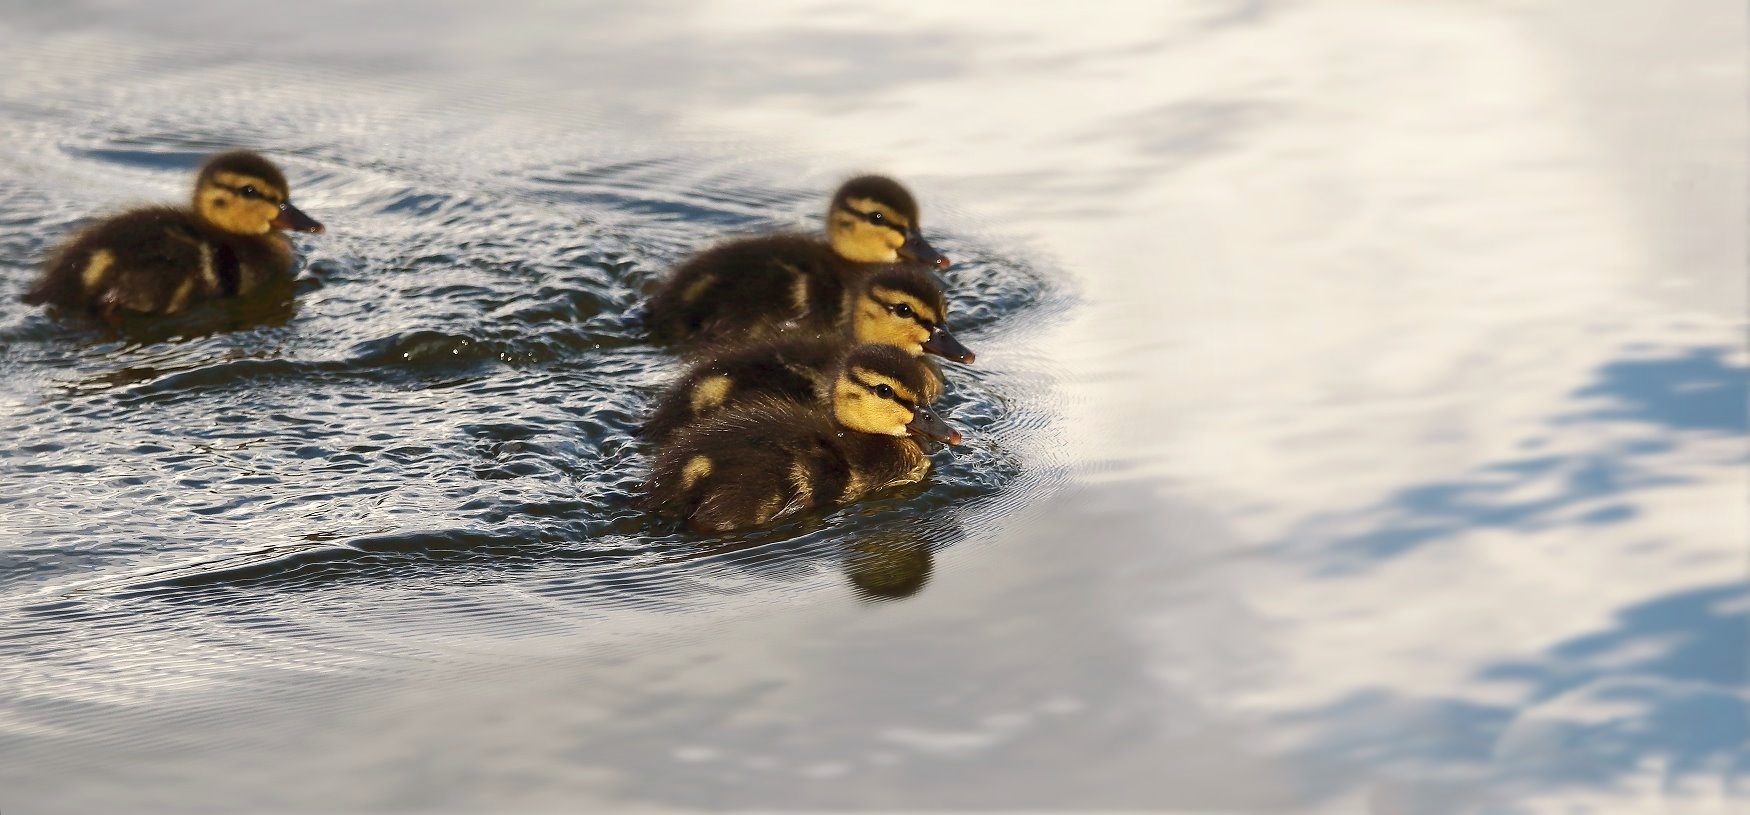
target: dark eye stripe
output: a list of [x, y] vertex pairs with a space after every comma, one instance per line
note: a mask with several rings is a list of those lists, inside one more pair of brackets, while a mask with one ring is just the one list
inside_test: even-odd
[[[917, 409], [915, 403], [907, 399], [899, 393], [897, 389], [893, 389], [894, 391], [892, 397], [880, 397], [890, 399], [911, 410]], [[871, 384], [853, 376], [852, 380], [879, 397], [878, 387], [887, 383]]]
[[882, 306], [891, 313], [896, 313], [896, 309], [903, 304], [913, 311], [909, 318], [927, 330], [934, 330], [937, 323], [925, 317], [914, 307], [909, 304], [895, 303], [890, 303], [870, 295], [870, 299]]
[[[276, 205], [282, 204], [285, 200], [271, 193], [263, 192], [251, 185], [240, 187], [223, 184], [215, 181], [210, 183], [214, 186], [245, 198], [254, 198], [267, 201]], [[254, 195], [250, 194], [245, 190], [254, 190]]]
[[[879, 212], [865, 212], [845, 206], [843, 210], [870, 224], [891, 229], [903, 236], [908, 234], [906, 228], [891, 220], [886, 220], [884, 214]], [[877, 215], [885, 220], [880, 220], [876, 220]]]

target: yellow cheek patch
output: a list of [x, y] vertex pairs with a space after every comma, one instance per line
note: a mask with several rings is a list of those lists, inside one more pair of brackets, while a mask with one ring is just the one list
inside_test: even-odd
[[891, 399], [878, 397], [867, 389], [882, 384], [887, 384], [904, 398], [908, 392], [891, 379], [860, 368], [850, 371], [851, 375], [841, 379], [835, 389], [834, 414], [839, 423], [847, 428], [865, 433], [895, 436], [907, 436], [907, 425], [913, 418], [912, 412]]
[[272, 221], [279, 213], [278, 207], [263, 200], [247, 200], [236, 197], [227, 192], [215, 188], [201, 199], [201, 216], [210, 223], [226, 231], [241, 234], [263, 234], [272, 231]]
[[859, 324], [856, 332], [858, 341], [862, 342], [896, 346], [914, 355], [922, 353], [922, 343], [928, 339], [928, 335], [914, 322], [894, 317], [883, 312], [877, 312]]
[[[859, 262], [881, 263], [892, 262], [897, 258], [896, 251], [905, 241], [904, 232], [868, 223], [859, 216], [836, 208], [829, 216], [829, 233], [833, 247], [842, 257]], [[859, 198], [847, 201], [846, 205], [859, 212], [880, 212], [903, 231], [907, 221], [887, 207], [867, 199]]]

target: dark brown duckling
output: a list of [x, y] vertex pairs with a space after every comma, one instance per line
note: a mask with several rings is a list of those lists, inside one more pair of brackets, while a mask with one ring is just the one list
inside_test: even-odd
[[683, 519], [692, 531], [723, 533], [765, 525], [803, 511], [848, 503], [885, 488], [918, 482], [928, 474], [930, 462], [913, 435], [958, 444], [961, 435], [921, 402], [927, 375], [920, 360], [893, 346], [867, 344], [851, 349], [836, 374], [830, 408], [761, 394], [676, 429], [656, 456], [650, 479], [645, 484], [647, 505], [659, 513]]
[[918, 207], [910, 193], [896, 181], [880, 176], [864, 176], [845, 182], [833, 197], [826, 217], [828, 241], [793, 235], [769, 236], [730, 242], [705, 251], [679, 266], [650, 300], [644, 319], [654, 338], [662, 342], [722, 339], [724, 334], [748, 334], [789, 322], [830, 319], [842, 302], [862, 277], [893, 263], [906, 262], [929, 268], [947, 268], [950, 262], [925, 241], [919, 229]]
[[125, 212], [88, 227], [57, 249], [46, 261], [40, 281], [21, 299], [28, 304], [48, 304], [85, 311], [113, 323], [125, 313], [156, 315], [180, 313], [200, 301], [246, 295], [270, 279], [289, 276], [296, 258], [290, 241], [280, 230], [321, 233], [324, 227], [289, 203], [289, 187], [279, 168], [254, 152], [238, 151], [212, 156], [199, 171], [190, 208], [150, 207]]

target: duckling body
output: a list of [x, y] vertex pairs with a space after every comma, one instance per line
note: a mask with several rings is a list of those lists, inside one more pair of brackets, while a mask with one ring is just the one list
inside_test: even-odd
[[920, 402], [926, 376], [918, 359], [893, 346], [864, 344], [850, 350], [836, 372], [830, 406], [760, 392], [672, 430], [658, 454], [646, 487], [648, 504], [658, 512], [682, 518], [696, 532], [725, 532], [764, 525], [802, 511], [851, 502], [876, 491], [921, 480], [930, 470], [930, 461], [911, 434], [957, 442], [960, 436]]
[[28, 304], [51, 304], [115, 320], [123, 313], [176, 314], [201, 301], [243, 296], [270, 280], [289, 276], [295, 261], [293, 246], [280, 229], [320, 232], [324, 227], [288, 203], [285, 177], [269, 161], [253, 153], [237, 152], [213, 156], [200, 171], [191, 208], [151, 207], [128, 211], [88, 227], [53, 252], [45, 263], [40, 281], [21, 299]]
[[[947, 307], [940, 283], [932, 272], [916, 264], [885, 265], [850, 282], [822, 268], [799, 263], [753, 267], [736, 276], [716, 276], [701, 280], [695, 288], [671, 287], [653, 300], [646, 320], [659, 337], [684, 339], [683, 354], [702, 356], [747, 343], [797, 337], [814, 338], [837, 337], [849, 342], [879, 342], [901, 346], [914, 353], [932, 353], [962, 362], [973, 362], [976, 356], [955, 339], [947, 327]], [[774, 257], [764, 246], [782, 239], [766, 239], [747, 248]], [[790, 257], [799, 259], [814, 248], [794, 243], [785, 248], [803, 250]], [[675, 301], [663, 296], [676, 293]]]
[[663, 287], [650, 300], [645, 320], [652, 336], [660, 342], [721, 344], [754, 341], [786, 335], [832, 333], [847, 319], [846, 298], [859, 274], [821, 242], [799, 236], [769, 236], [722, 245], [697, 256], [678, 268]]
[[825, 404], [830, 393], [832, 371], [839, 366], [849, 346], [832, 338], [799, 337], [739, 346], [697, 363], [659, 397], [656, 408], [637, 432], [643, 437], [659, 441], [668, 437], [675, 429], [729, 407], [768, 397], [795, 404], [817, 406]]
[[828, 241], [796, 235], [780, 235], [747, 239], [724, 244], [699, 254], [677, 268], [650, 301], [645, 318], [652, 336], [662, 342], [733, 342], [769, 338], [789, 331], [822, 332], [844, 320], [846, 295], [865, 277], [901, 260], [939, 269], [949, 265], [920, 235], [916, 202], [900, 184], [881, 176], [865, 176], [847, 181], [836, 193], [827, 213]]

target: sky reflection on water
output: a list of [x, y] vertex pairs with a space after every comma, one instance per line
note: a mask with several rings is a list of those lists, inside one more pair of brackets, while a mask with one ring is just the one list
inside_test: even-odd
[[[572, 4], [395, 6], [305, 3], [255, 13], [201, 5], [201, 31], [168, 13], [37, 3], [0, 34], [14, 68], [0, 82], [0, 106], [64, 106], [62, 151], [119, 174], [113, 185], [41, 174], [42, 158], [0, 150], [9, 210], [30, 208], [35, 187], [91, 186], [92, 205], [160, 194], [160, 166], [129, 166], [75, 125], [117, 110], [189, 143], [234, 133], [168, 101], [228, 78], [286, 105], [244, 134], [296, 145], [295, 127], [351, 134], [323, 149], [367, 150], [382, 163], [381, 186], [313, 177], [302, 207], [458, 216], [472, 193], [510, 186], [557, 210], [599, 213], [590, 240], [635, 252], [648, 223], [688, 223], [688, 212], [640, 201], [640, 178], [694, 179], [725, 201], [699, 228], [726, 232], [772, 201], [735, 202], [735, 189], [824, 189], [849, 170], [880, 167], [912, 182], [935, 226], [996, 259], [1035, 254], [1075, 292], [1075, 306], [991, 314], [979, 359], [1055, 417], [1051, 425], [1002, 429], [1039, 479], [945, 521], [922, 588], [899, 602], [858, 601], [838, 550], [749, 569], [701, 615], [687, 596], [576, 611], [484, 577], [472, 606], [421, 622], [333, 594], [269, 627], [214, 616], [200, 632], [136, 630], [137, 640], [102, 640], [103, 601], [75, 646], [129, 677], [29, 677], [63, 702], [0, 707], [10, 754], [0, 781], [28, 809], [171, 808], [244, 800], [268, 809], [504, 809], [576, 804], [694, 808], [1034, 808], [1355, 812], [1726, 811], [1747, 789], [1745, 421], [1743, 20], [1719, 5], [1607, 3], [1183, 2], [1030, 8], [987, 2], [905, 7], [798, 2], [675, 2], [623, 11]], [[550, 140], [654, 142], [686, 158], [642, 173], [634, 162], [582, 182], [525, 145]], [[490, 242], [507, 222], [462, 219], [419, 240], [481, 242], [478, 274], [515, 263], [527, 244]], [[475, 426], [480, 468], [534, 466], [491, 427]], [[51, 236], [6, 227], [0, 238], [12, 258], [37, 257]], [[639, 596], [631, 582], [548, 588], [590, 598]], [[445, 298], [395, 290], [421, 318], [443, 316]], [[547, 338], [501, 337], [495, 349], [538, 354]], [[33, 382], [0, 388], [0, 409], [21, 407]], [[11, 260], [6, 285], [20, 287], [28, 264]], [[326, 307], [319, 289], [302, 294], [302, 311]], [[340, 354], [414, 353], [406, 344]]]

